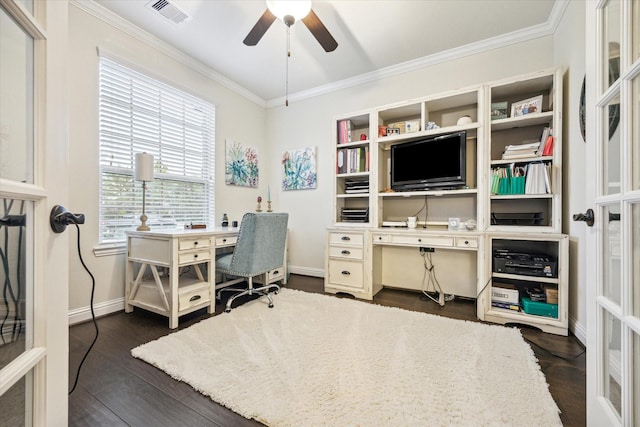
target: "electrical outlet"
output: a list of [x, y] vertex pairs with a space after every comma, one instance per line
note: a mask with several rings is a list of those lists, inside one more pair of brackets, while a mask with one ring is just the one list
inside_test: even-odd
[[431, 253], [435, 252], [435, 249], [430, 247], [420, 247], [419, 250], [421, 254], [428, 253], [428, 252]]

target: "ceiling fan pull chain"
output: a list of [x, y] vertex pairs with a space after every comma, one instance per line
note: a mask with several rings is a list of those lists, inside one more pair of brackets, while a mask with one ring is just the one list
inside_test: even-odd
[[290, 50], [290, 26], [287, 26], [287, 51], [286, 66], [285, 81], [286, 79], [285, 86], [285, 106], [288, 106], [288, 86], [289, 80], [288, 76], [289, 72], [288, 67], [289, 69], [289, 60], [291, 55]]

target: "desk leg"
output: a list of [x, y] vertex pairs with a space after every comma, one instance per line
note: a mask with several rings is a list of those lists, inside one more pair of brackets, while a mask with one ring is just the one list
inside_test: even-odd
[[169, 317], [169, 325], [170, 329], [177, 329], [179, 321], [178, 308], [178, 294], [179, 276], [180, 268], [176, 266], [177, 267], [170, 268], [170, 281], [169, 285], [170, 291], [170, 298], [171, 300], [170, 304]]
[[[209, 261], [207, 265], [207, 281], [209, 284], [210, 300], [210, 304], [208, 308], [208, 314], [215, 314], [216, 295], [215, 272], [215, 261]], [[215, 259], [215, 248], [212, 255], [212, 259]]]
[[133, 310], [133, 306], [128, 303], [129, 301], [131, 290], [131, 285], [133, 278], [133, 262], [126, 260], [125, 275], [125, 312], [130, 314]]

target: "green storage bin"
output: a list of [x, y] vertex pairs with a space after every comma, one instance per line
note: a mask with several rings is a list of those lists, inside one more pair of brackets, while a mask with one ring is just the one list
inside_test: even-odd
[[523, 309], [525, 313], [535, 315], [556, 318], [558, 318], [558, 304], [550, 304], [543, 302], [535, 301], [531, 301], [528, 297], [523, 297], [522, 300]]

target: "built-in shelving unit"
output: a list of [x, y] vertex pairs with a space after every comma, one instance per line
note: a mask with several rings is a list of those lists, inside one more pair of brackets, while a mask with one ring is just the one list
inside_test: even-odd
[[[562, 70], [551, 69], [471, 87], [425, 96], [336, 117], [333, 123], [336, 173], [335, 178], [334, 223], [329, 231], [325, 283], [328, 292], [349, 292], [358, 297], [369, 299], [384, 286], [398, 286], [391, 278], [389, 261], [399, 263], [414, 256], [416, 247], [433, 247], [455, 258], [465, 249], [468, 276], [476, 278], [478, 288], [469, 292], [478, 296], [478, 318], [502, 323], [523, 323], [533, 325], [550, 332], [567, 334], [567, 237], [561, 234], [562, 164]], [[395, 145], [460, 132], [466, 131], [466, 186], [415, 191], [392, 191], [391, 186], [391, 152]], [[555, 286], [558, 296], [558, 318], [551, 319], [491, 306], [492, 283], [500, 281], [521, 284], [524, 290], [534, 284]], [[493, 271], [492, 256], [493, 249], [500, 246], [546, 252], [558, 263], [560, 274], [555, 278], [542, 277], [532, 279], [525, 274], [509, 275]], [[523, 151], [516, 156], [507, 147], [539, 143], [540, 150]], [[361, 153], [357, 169], [350, 169], [344, 165], [347, 154]], [[496, 191], [494, 173], [513, 171], [501, 185], [506, 186]], [[412, 216], [417, 217], [418, 229], [402, 228], [403, 221]], [[548, 134], [552, 135], [553, 149], [542, 153]], [[477, 253], [477, 267], [469, 265], [469, 251]], [[443, 260], [444, 265], [456, 265], [456, 260]], [[535, 174], [540, 181], [530, 179]], [[367, 159], [362, 163], [363, 152]]]
[[[490, 194], [484, 217], [489, 221], [486, 226], [489, 231], [508, 231], [516, 229], [520, 232], [553, 232], [557, 233], [561, 232], [562, 162], [562, 118], [561, 114], [562, 96], [562, 77], [559, 70], [548, 70], [490, 84], [487, 88], [488, 116], [486, 155], [489, 171], [488, 182]], [[541, 143], [540, 151], [527, 157], [503, 159], [506, 147], [537, 142]], [[527, 100], [534, 100], [538, 97], [542, 98], [535, 112], [516, 116], [512, 107]], [[514, 183], [519, 179], [522, 185], [507, 185], [500, 193], [493, 185], [493, 174], [506, 173], [512, 175], [506, 178]], [[548, 155], [538, 155], [547, 141], [540, 141], [544, 128], [549, 128], [551, 131], [553, 151]], [[492, 120], [491, 113], [499, 103], [505, 103], [507, 117]], [[536, 181], [541, 185], [529, 185], [529, 180]], [[523, 171], [525, 176], [512, 176]]]

